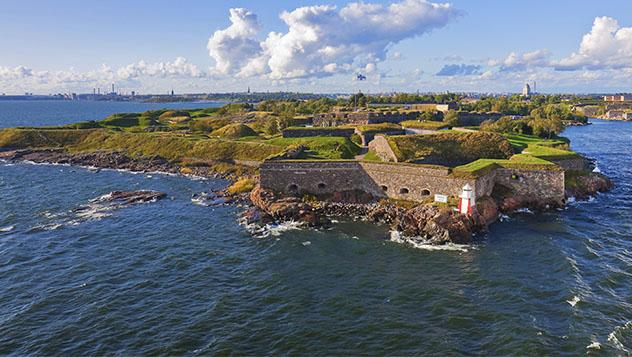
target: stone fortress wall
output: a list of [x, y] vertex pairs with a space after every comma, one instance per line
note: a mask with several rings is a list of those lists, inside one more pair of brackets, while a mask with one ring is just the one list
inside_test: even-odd
[[360, 125], [364, 124], [391, 123], [399, 123], [406, 120], [416, 120], [422, 112], [416, 111], [389, 111], [383, 112], [359, 111], [357, 112], [335, 112], [323, 113], [314, 115], [313, 122], [313, 126], [326, 127], [350, 124], [355, 124]]
[[299, 195], [308, 194], [317, 196], [331, 194], [335, 192], [359, 190], [369, 193], [376, 197], [408, 200], [420, 202], [436, 194], [458, 197], [464, 185], [469, 184], [473, 187], [476, 198], [491, 195], [494, 185], [501, 184], [512, 189], [516, 194], [538, 199], [553, 200], [561, 202], [564, 198], [564, 171], [529, 170], [519, 169], [497, 169], [483, 176], [475, 178], [462, 178], [451, 175], [449, 168], [423, 165], [384, 163], [376, 163], [352, 161], [265, 161], [260, 168], [261, 187], [289, 195]]

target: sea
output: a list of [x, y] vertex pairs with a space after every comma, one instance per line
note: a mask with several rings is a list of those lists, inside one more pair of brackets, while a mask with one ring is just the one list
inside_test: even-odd
[[[401, 355], [632, 355], [632, 123], [596, 120], [589, 126], [568, 128], [563, 134], [571, 139], [573, 149], [597, 160], [598, 169], [615, 181], [615, 189], [582, 202], [572, 200], [566, 209], [545, 213], [521, 212], [504, 218], [468, 245], [430, 246], [401, 244], [387, 227], [341, 219], [329, 230], [300, 229], [291, 224], [267, 227], [253, 235], [252, 228], [241, 225], [238, 218], [244, 207], [234, 206], [205, 207], [195, 204], [191, 196], [224, 187], [228, 182], [151, 173], [135, 173], [64, 166], [0, 162], [0, 355], [244, 355], [373, 356]], [[155, 106], [133, 103], [67, 102], [0, 102], [0, 126], [53, 125], [99, 118], [117, 111], [146, 110]], [[98, 199], [115, 190], [143, 190], [165, 191], [167, 198], [153, 203], [112, 207]], [[177, 108], [202, 105], [186, 103]]]

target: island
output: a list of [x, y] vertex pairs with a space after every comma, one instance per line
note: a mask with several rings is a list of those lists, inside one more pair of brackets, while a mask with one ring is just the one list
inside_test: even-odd
[[573, 98], [541, 95], [471, 98], [449, 94], [429, 96], [403, 95], [372, 97], [360, 93], [344, 98], [324, 98], [295, 100], [267, 100], [256, 103], [236, 103], [217, 108], [182, 110], [157, 110], [140, 113], [120, 113], [98, 121], [90, 121], [55, 127], [23, 127], [0, 130], [0, 159], [65, 164], [148, 172], [152, 171], [229, 179], [231, 183], [221, 194], [228, 199], [215, 202], [241, 201], [251, 203], [242, 218], [243, 223], [261, 225], [290, 221], [314, 228], [329, 227], [336, 216], [345, 216], [391, 226], [406, 242], [430, 244], [469, 243], [474, 234], [485, 230], [503, 215], [522, 210], [550, 210], [563, 207], [570, 198], [583, 199], [611, 188], [613, 182], [595, 170], [594, 161], [570, 150], [570, 141], [560, 135], [567, 125], [588, 125], [588, 119], [572, 105]]

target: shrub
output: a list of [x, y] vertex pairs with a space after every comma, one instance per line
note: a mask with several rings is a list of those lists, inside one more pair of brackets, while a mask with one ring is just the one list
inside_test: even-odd
[[249, 178], [240, 178], [240, 179], [231, 185], [227, 190], [230, 194], [237, 194], [249, 192], [255, 187], [255, 182], [253, 179]]

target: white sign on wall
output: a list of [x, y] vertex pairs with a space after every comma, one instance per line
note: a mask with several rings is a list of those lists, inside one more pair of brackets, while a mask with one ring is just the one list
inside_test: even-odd
[[434, 200], [435, 202], [444, 203], [448, 203], [448, 197], [447, 195], [435, 194], [434, 196]]

